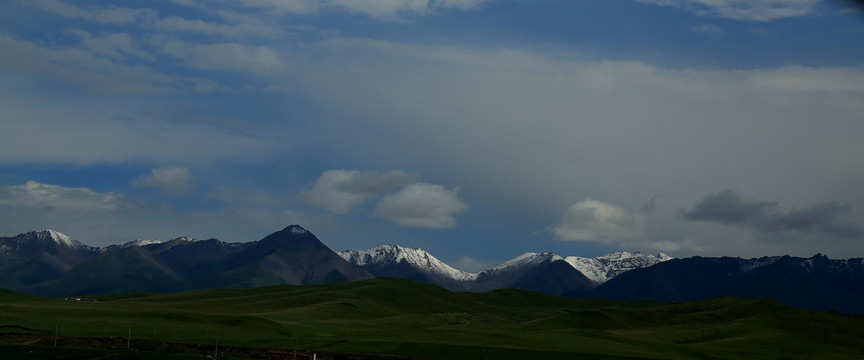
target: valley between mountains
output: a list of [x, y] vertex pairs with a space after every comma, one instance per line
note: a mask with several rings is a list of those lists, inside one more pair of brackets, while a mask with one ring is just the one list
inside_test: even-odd
[[820, 255], [809, 258], [781, 256], [752, 259], [695, 257], [676, 260], [666, 255], [619, 252], [594, 258], [564, 257], [550, 253], [526, 253], [491, 269], [476, 273], [469, 273], [452, 268], [425, 251], [390, 244], [364, 250], [333, 251], [309, 231], [298, 225], [292, 225], [258, 240], [245, 243], [228, 243], [215, 239], [199, 240], [183, 237], [168, 241], [137, 241], [100, 248], [87, 246], [68, 236], [52, 230], [42, 230], [0, 238], [0, 286], [21, 293], [45, 297], [60, 297], [139, 292], [176, 292], [199, 289], [246, 288], [285, 284], [302, 285], [364, 280], [379, 277], [399, 278], [436, 285], [455, 292], [486, 292], [498, 289], [518, 289], [569, 297], [589, 297], [628, 300], [691, 301], [727, 296], [774, 299], [789, 305], [816, 310], [831, 310], [855, 314], [864, 312], [864, 259], [833, 260]]

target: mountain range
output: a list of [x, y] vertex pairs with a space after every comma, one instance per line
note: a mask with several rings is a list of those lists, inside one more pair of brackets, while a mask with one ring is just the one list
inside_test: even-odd
[[376, 277], [400, 278], [437, 285], [453, 291], [484, 292], [504, 288], [512, 288], [572, 297], [596, 297], [629, 300], [690, 301], [722, 296], [769, 297], [791, 305], [820, 310], [835, 310], [850, 313], [864, 313], [864, 259], [832, 260], [820, 255], [807, 259], [785, 256], [754, 259], [697, 257], [674, 259], [664, 254], [618, 252], [594, 258], [573, 256], [565, 257], [550, 253], [524, 253], [496, 267], [474, 274], [455, 269], [423, 250], [388, 244], [364, 250], [333, 251], [310, 232], [298, 225], [291, 225], [260, 240], [243, 243], [228, 243], [215, 239], [199, 240], [183, 237], [168, 241], [140, 240], [99, 248], [87, 246], [68, 236], [53, 230], [40, 230], [0, 239], [0, 287], [36, 296], [57, 297], [132, 292], [171, 292], [209, 288], [244, 288], [280, 284], [302, 285], [361, 280]]
[[477, 273], [469, 273], [455, 269], [423, 250], [390, 244], [364, 250], [333, 251], [300, 225], [293, 225], [257, 241], [242, 243], [227, 243], [216, 239], [198, 240], [183, 236], [166, 242], [155, 240], [139, 240], [99, 248], [87, 246], [68, 236], [53, 230], [41, 230], [0, 238], [0, 270], [5, 276], [0, 281], [0, 286], [26, 293], [44, 296], [63, 296], [125, 292], [159, 292], [209, 288], [233, 288], [280, 284], [302, 285], [383, 277], [401, 278], [433, 284], [455, 291], [487, 291], [503, 288], [514, 288], [561, 295], [569, 291], [590, 289], [623, 272], [671, 259], [664, 254], [652, 255], [622, 252], [595, 258], [563, 257], [549, 253], [525, 253], [494, 268]]

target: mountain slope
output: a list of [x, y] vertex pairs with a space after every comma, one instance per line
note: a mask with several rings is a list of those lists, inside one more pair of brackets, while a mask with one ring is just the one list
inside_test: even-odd
[[83, 263], [53, 280], [38, 284], [28, 288], [26, 293], [40, 296], [59, 297], [115, 293], [136, 292], [168, 292], [181, 290], [179, 283], [181, 277], [172, 270], [154, 258], [150, 253], [140, 246], [132, 246], [110, 252]]
[[52, 230], [39, 230], [20, 234], [14, 237], [0, 237], [0, 271], [3, 275], [0, 279], [0, 286], [16, 289], [52, 279], [68, 271], [87, 260], [96, 256], [99, 250], [86, 246], [66, 235]]
[[234, 271], [251, 271], [265, 278], [276, 279], [282, 283], [297, 285], [360, 280], [372, 278], [372, 275], [360, 267], [346, 261], [325, 245], [310, 232], [298, 225], [291, 225], [280, 231], [271, 234], [238, 250], [219, 264], [220, 268], [215, 270], [225, 273], [230, 273]]
[[198, 240], [185, 237], [181, 237], [167, 242], [144, 246], [154, 257], [182, 276], [187, 277], [194, 277], [218, 267], [219, 263], [225, 261], [238, 251], [249, 245], [240, 243], [227, 243], [216, 239]]
[[576, 289], [585, 289], [592, 288], [594, 283], [578, 270], [565, 261], [562, 257], [551, 253], [525, 253], [494, 268], [479, 273], [475, 281], [471, 286], [471, 291], [490, 291], [495, 289], [506, 288], [520, 289], [552, 294], [561, 294]]

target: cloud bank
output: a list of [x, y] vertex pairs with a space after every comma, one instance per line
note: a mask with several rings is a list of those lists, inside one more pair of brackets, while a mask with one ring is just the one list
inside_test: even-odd
[[189, 192], [194, 186], [194, 177], [188, 168], [173, 166], [174, 167], [156, 168], [152, 169], [150, 174], [140, 176], [130, 181], [131, 186], [144, 188], [153, 188], [158, 189], [164, 193], [177, 195]]
[[636, 1], [655, 5], [676, 7], [690, 11], [698, 15], [726, 18], [743, 21], [755, 21], [766, 22], [786, 18], [804, 16], [814, 14], [818, 4], [823, 0], [760, 0], [756, 1], [746, 0], [636, 0]]
[[[613, 204], [595, 200], [587, 199], [572, 205], [562, 216], [559, 223], [552, 231], [558, 240], [571, 241], [582, 241], [611, 243], [634, 239], [642, 235], [646, 225], [646, 219], [644, 215], [632, 212]], [[654, 205], [653, 198], [650, 203]]]
[[798, 233], [835, 236], [845, 238], [855, 238], [864, 235], [864, 229], [853, 223], [844, 221], [844, 216], [853, 213], [849, 205], [832, 202], [818, 204], [808, 207], [786, 211], [777, 210], [779, 203], [766, 201], [746, 200], [733, 190], [729, 189], [705, 197], [690, 210], [681, 210], [679, 214], [681, 218], [687, 221], [703, 221], [743, 227], [766, 233]]
[[369, 171], [363, 172], [352, 170], [329, 170], [320, 175], [311, 188], [299, 194], [298, 197], [308, 205], [329, 211], [335, 214], [345, 214], [349, 212], [356, 206], [368, 200], [382, 195], [394, 189], [406, 185], [417, 177], [402, 171], [392, 171], [381, 174]]
[[363, 172], [352, 170], [330, 170], [323, 173], [310, 188], [298, 194], [299, 199], [310, 206], [326, 210], [334, 214], [345, 215], [361, 204], [380, 197], [374, 210], [374, 216], [407, 227], [415, 227], [439, 229], [452, 228], [456, 223], [454, 215], [467, 211], [468, 205], [460, 199], [456, 190], [448, 190], [442, 186], [414, 181], [418, 178], [403, 171], [392, 171], [381, 174], [369, 171]]
[[453, 228], [456, 224], [454, 215], [466, 212], [469, 207], [464, 201], [460, 199], [456, 190], [448, 190], [442, 186], [424, 183], [414, 183], [403, 188], [398, 193], [387, 195], [380, 200], [374, 212], [375, 216], [391, 221], [403, 226], [439, 229]]
[[112, 192], [104, 193], [96, 192], [88, 188], [73, 188], [41, 183], [34, 181], [28, 181], [22, 185], [0, 185], [0, 206], [13, 209], [17, 207], [30, 208], [87, 211], [122, 211], [136, 208], [137, 204], [127, 201], [123, 196]]

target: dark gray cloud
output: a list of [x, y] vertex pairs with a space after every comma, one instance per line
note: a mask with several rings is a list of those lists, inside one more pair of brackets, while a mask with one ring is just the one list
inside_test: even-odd
[[864, 235], [864, 229], [855, 224], [843, 221], [842, 217], [852, 212], [849, 205], [832, 202], [822, 203], [807, 207], [783, 212], [777, 210], [778, 203], [769, 201], [744, 200], [735, 190], [727, 189], [716, 194], [712, 194], [705, 197], [691, 210], [679, 210], [679, 216], [683, 219], [689, 221], [702, 221], [733, 225], [750, 228], [756, 231], [768, 233], [781, 233], [790, 232], [820, 234], [849, 238]]
[[341, 191], [352, 193], [370, 194], [375, 195], [386, 193], [395, 188], [403, 186], [417, 180], [417, 176], [401, 171], [392, 171], [381, 174], [375, 172], [367, 171], [358, 174], [352, 177], [351, 181], [342, 182], [337, 185], [337, 189]]
[[715, 194], [712, 194], [707, 196], [690, 211], [682, 211], [681, 215], [685, 220], [692, 221], [702, 221], [715, 222], [730, 225], [742, 225], [763, 222], [771, 210], [777, 206], [777, 202], [750, 202], [744, 201], [734, 190], [728, 189]]
[[795, 209], [782, 214], [773, 219], [771, 223], [767, 224], [766, 230], [773, 230], [778, 232], [787, 231], [792, 231], [810, 233], [823, 233], [850, 238], [864, 235], [864, 229], [854, 224], [840, 221], [838, 218], [844, 215], [852, 212], [849, 205], [833, 202], [829, 202], [811, 206], [807, 208]]
[[657, 195], [653, 195], [643, 206], [641, 210], [643, 211], [641, 212], [649, 212], [654, 211], [657, 207], [656, 201], [657, 199]]

